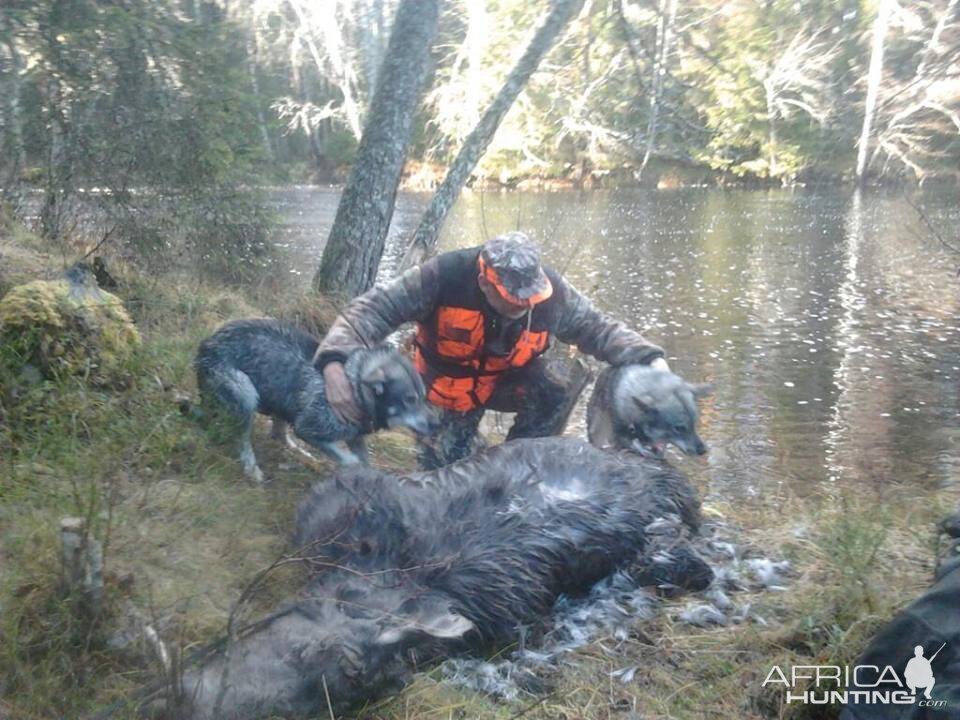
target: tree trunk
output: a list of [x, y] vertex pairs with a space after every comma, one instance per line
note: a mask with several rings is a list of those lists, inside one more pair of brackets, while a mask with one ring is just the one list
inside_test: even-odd
[[265, 156], [272, 164], [274, 160], [274, 153], [263, 108], [263, 101], [261, 97], [257, 75], [258, 53], [257, 41], [252, 32], [247, 35], [246, 59], [248, 76], [257, 110], [257, 117], [261, 140]]
[[383, 251], [415, 115], [418, 108], [437, 24], [439, 0], [400, 0], [388, 48], [368, 114], [366, 125], [314, 282], [314, 287], [321, 292], [349, 298], [372, 287]]
[[775, 178], [778, 172], [777, 161], [776, 107], [775, 104], [775, 89], [769, 76], [764, 82], [768, 125], [768, 164], [769, 168], [768, 172], [770, 179]]
[[46, 111], [49, 115], [49, 136], [45, 172], [45, 193], [44, 202], [40, 212], [41, 233], [50, 240], [60, 241], [69, 196], [72, 192], [72, 165], [67, 141], [68, 127], [65, 115], [68, 111], [64, 102], [60, 80], [51, 76], [46, 83], [45, 93]]
[[501, 121], [524, 86], [563, 29], [582, 7], [584, 0], [554, 0], [553, 7], [527, 47], [523, 55], [511, 71], [497, 95], [476, 126], [467, 137], [445, 178], [424, 214], [400, 265], [401, 271], [420, 263], [434, 250], [443, 221], [453, 205], [468, 177], [490, 143]]
[[657, 133], [663, 82], [663, 78], [666, 73], [677, 10], [678, 0], [661, 0], [660, 7], [660, 18], [658, 32], [658, 45], [656, 52], [651, 85], [650, 104], [646, 137], [646, 145], [644, 155], [637, 176], [637, 180], [641, 178], [653, 152]]
[[863, 184], [872, 126], [882, 74], [883, 66], [884, 43], [889, 23], [889, 17], [892, 0], [880, 0], [878, 14], [874, 22], [871, 55], [867, 79], [868, 83], [864, 114], [864, 119], [859, 144], [856, 171], [856, 178], [858, 183]]
[[9, 175], [9, 187], [13, 189], [19, 186], [19, 179], [26, 162], [25, 151], [22, 138], [22, 130], [19, 101], [20, 95], [20, 77], [21, 65], [19, 53], [16, 46], [11, 27], [9, 36], [4, 44], [7, 49], [7, 61], [0, 57], [0, 65], [9, 65], [8, 82], [4, 92], [6, 101], [3, 114], [7, 131], [6, 138], [0, 138], [0, 147], [5, 148]]

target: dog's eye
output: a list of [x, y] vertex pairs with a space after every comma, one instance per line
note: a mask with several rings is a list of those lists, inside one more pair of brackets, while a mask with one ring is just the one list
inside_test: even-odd
[[409, 405], [413, 405], [417, 403], [417, 395], [410, 394], [404, 398], [404, 402]]
[[686, 432], [686, 426], [677, 424], [679, 425], [673, 425], [673, 430], [678, 433], [681, 433]]

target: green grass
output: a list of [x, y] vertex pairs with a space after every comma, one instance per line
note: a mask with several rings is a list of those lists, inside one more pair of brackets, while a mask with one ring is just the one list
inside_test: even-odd
[[[32, 385], [8, 376], [0, 400], [0, 684], [0, 718], [73, 718], [131, 693], [157, 671], [146, 648], [137, 643], [117, 649], [106, 642], [130, 622], [134, 610], [157, 627], [170, 646], [189, 650], [220, 635], [245, 584], [283, 552], [297, 501], [319, 474], [270, 441], [265, 425], [254, 430], [258, 457], [272, 483], [263, 489], [245, 481], [232, 450], [178, 411], [175, 393], [194, 393], [191, 359], [199, 341], [226, 319], [255, 315], [282, 315], [323, 326], [331, 311], [305, 296], [288, 295], [266, 285], [247, 294], [185, 278], [146, 278], [120, 266], [121, 297], [142, 332], [143, 346], [128, 363], [129, 386], [97, 389], [72, 376]], [[457, 718], [603, 718], [636, 716], [667, 719], [801, 717], [793, 708], [783, 709], [776, 693], [760, 692], [760, 684], [772, 665], [853, 659], [875, 629], [928, 583], [934, 536], [914, 528], [931, 528], [957, 499], [946, 490], [933, 497], [892, 493], [880, 503], [856, 498], [760, 498], [739, 507], [719, 503], [712, 509], [743, 528], [743, 542], [791, 559], [798, 573], [787, 592], [743, 597], [768, 624], [703, 630], [674, 623], [667, 612], [637, 624], [627, 641], [600, 638], [566, 658], [560, 670], [546, 678], [549, 694], [508, 704], [441, 684], [437, 670], [425, 669], [401, 695], [373, 703], [359, 712], [364, 719]], [[77, 621], [72, 602], [59, 592], [58, 527], [62, 516], [83, 516], [105, 548], [106, 600], [103, 616], [93, 623]], [[5, 279], [19, 281], [56, 274], [61, 261], [43, 253], [39, 240], [18, 238], [13, 244], [4, 237]], [[250, 619], [292, 592], [297, 573], [285, 568], [270, 576], [243, 613]], [[385, 434], [373, 442], [374, 463], [408, 469], [415, 463], [411, 442], [402, 436]], [[610, 672], [633, 664], [641, 667], [630, 685], [611, 679]], [[811, 529], [807, 538], [797, 538], [784, 528], [784, 518]], [[10, 383], [18, 384], [18, 400], [10, 402]]]

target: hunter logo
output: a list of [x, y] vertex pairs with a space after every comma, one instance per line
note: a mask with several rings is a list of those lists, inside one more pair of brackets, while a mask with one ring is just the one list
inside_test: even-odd
[[923, 657], [924, 652], [923, 647], [919, 645], [915, 647], [915, 657], [909, 661], [904, 671], [905, 680], [912, 693], [916, 694], [917, 688], [925, 688], [924, 697], [929, 700], [931, 691], [935, 683], [931, 663], [947, 643], [944, 643], [929, 660]]
[[[794, 665], [786, 672], [778, 666], [773, 666], [761, 686], [782, 684], [786, 690], [786, 702], [823, 705], [836, 704], [889, 704], [941, 708], [945, 706], [946, 701], [931, 699], [931, 692], [936, 684], [932, 664], [946, 643], [942, 644], [928, 660], [924, 655], [924, 648], [919, 645], [914, 648], [914, 656], [906, 664], [901, 677], [891, 665], [881, 667], [874, 665], [841, 666], [837, 665]], [[917, 696], [917, 689], [923, 689], [922, 697]]]

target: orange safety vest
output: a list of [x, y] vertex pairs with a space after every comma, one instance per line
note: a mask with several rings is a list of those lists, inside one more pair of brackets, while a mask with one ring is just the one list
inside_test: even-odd
[[459, 412], [466, 412], [482, 406], [489, 400], [502, 373], [508, 370], [523, 367], [546, 350], [549, 344], [549, 331], [535, 308], [531, 327], [523, 327], [508, 354], [490, 355], [485, 350], [486, 303], [480, 300], [482, 296], [477, 281], [477, 252], [464, 256], [464, 250], [441, 256], [439, 305], [429, 318], [417, 324], [415, 340], [414, 363], [427, 388], [427, 398], [433, 405]]

